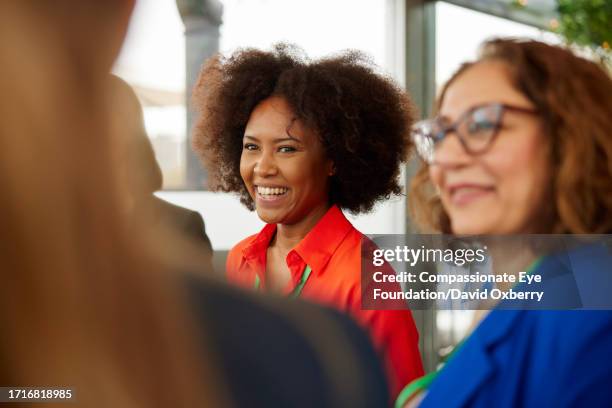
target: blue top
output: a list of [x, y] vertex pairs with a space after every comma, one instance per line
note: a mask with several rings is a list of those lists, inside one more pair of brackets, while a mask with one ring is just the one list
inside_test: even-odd
[[[486, 317], [439, 374], [432, 384], [420, 407], [568, 407], [580, 406], [595, 407], [612, 406], [612, 365], [609, 360], [612, 355], [612, 310], [506, 310], [494, 309]], [[588, 277], [594, 274], [604, 274], [612, 276], [612, 256], [609, 250], [601, 246], [595, 249], [588, 248], [572, 251], [570, 264], [582, 305], [576, 307], [593, 309], [602, 308], [601, 297], [612, 298], [612, 292], [604, 293], [588, 283]], [[559, 259], [544, 259], [535, 273], [548, 274], [559, 271]]]

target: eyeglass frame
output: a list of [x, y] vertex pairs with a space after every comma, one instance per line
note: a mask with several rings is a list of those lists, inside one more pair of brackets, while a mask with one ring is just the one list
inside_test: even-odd
[[[454, 132], [457, 136], [465, 152], [473, 156], [486, 153], [491, 147], [497, 136], [501, 127], [503, 116], [506, 111], [512, 111], [529, 114], [536, 115], [540, 113], [536, 108], [529, 108], [497, 102], [478, 104], [472, 107], [459, 116], [454, 122], [447, 126], [445, 126], [433, 137], [428, 137], [433, 143], [432, 154], [435, 150], [435, 145], [444, 140], [450, 132]], [[462, 123], [477, 110], [485, 107], [496, 107], [500, 108], [499, 116], [492, 131], [492, 135], [487, 143], [480, 149], [476, 150], [469, 148], [465, 139], [467, 137], [458, 130], [460, 124]], [[436, 117], [419, 121], [413, 125], [411, 132], [411, 139], [415, 144], [419, 143], [415, 140], [417, 132], [417, 129], [420, 124], [434, 122], [440, 118], [437, 115]], [[417, 146], [417, 153], [427, 164], [433, 164], [433, 154], [430, 160], [422, 156]], [[442, 132], [443, 136], [437, 136]]]

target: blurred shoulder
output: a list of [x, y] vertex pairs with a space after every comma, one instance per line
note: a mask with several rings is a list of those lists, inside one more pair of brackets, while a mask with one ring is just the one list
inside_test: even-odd
[[[208, 279], [198, 279], [190, 277], [187, 281], [188, 294], [196, 319], [219, 358], [220, 367], [227, 383], [239, 406], [265, 407], [270, 406], [351, 406], [355, 407], [388, 406], [386, 381], [375, 352], [370, 344], [366, 334], [347, 317], [333, 310], [300, 301], [290, 301], [279, 297], [258, 295]], [[304, 389], [310, 390], [306, 395], [302, 395]], [[344, 374], [350, 370], [351, 376]]]

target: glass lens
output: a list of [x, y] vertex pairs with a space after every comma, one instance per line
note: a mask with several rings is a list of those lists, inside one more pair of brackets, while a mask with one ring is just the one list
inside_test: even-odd
[[433, 134], [435, 125], [433, 120], [424, 120], [416, 123], [413, 127], [411, 133], [411, 137], [415, 145], [418, 154], [425, 162], [430, 163], [433, 161], [434, 149], [435, 141], [434, 143]]
[[462, 135], [467, 148], [473, 153], [484, 150], [490, 143], [499, 125], [502, 111], [502, 105], [495, 104], [479, 107], [475, 109], [469, 114], [465, 118], [459, 125], [458, 131]]

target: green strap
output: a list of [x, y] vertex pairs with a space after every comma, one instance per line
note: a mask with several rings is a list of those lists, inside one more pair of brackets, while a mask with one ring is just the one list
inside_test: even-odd
[[[527, 275], [532, 275], [535, 270], [539, 267], [542, 262], [544, 258], [543, 256], [540, 256], [531, 263], [525, 271]], [[521, 282], [516, 282], [513, 288], [516, 288], [520, 283]]]
[[311, 272], [311, 267], [307, 264], [302, 274], [301, 280], [288, 297], [296, 298], [299, 297], [305, 284], [310, 276]]
[[[312, 271], [310, 266], [306, 265], [302, 274], [300, 281], [289, 295], [292, 298], [296, 298], [300, 296], [303, 289], [307, 281], [310, 276]], [[256, 273], [254, 283], [254, 290], [259, 290], [260, 284], [260, 278]]]
[[397, 398], [395, 404], [395, 408], [402, 408], [406, 403], [410, 399], [415, 396], [420, 392], [429, 388], [429, 386], [437, 376], [439, 372], [435, 371], [424, 376], [414, 380], [407, 385], [400, 393]]
[[534, 261], [532, 263], [527, 269], [526, 273], [529, 275], [533, 274], [534, 271], [539, 267], [545, 257], [541, 256]]
[[443, 364], [439, 369], [414, 380], [404, 387], [396, 399], [395, 408], [401, 408], [412, 398], [421, 392], [427, 390], [431, 384], [437, 377], [444, 366], [447, 363], [455, 356], [466, 340], [462, 340], [453, 348], [452, 352], [442, 359]]

